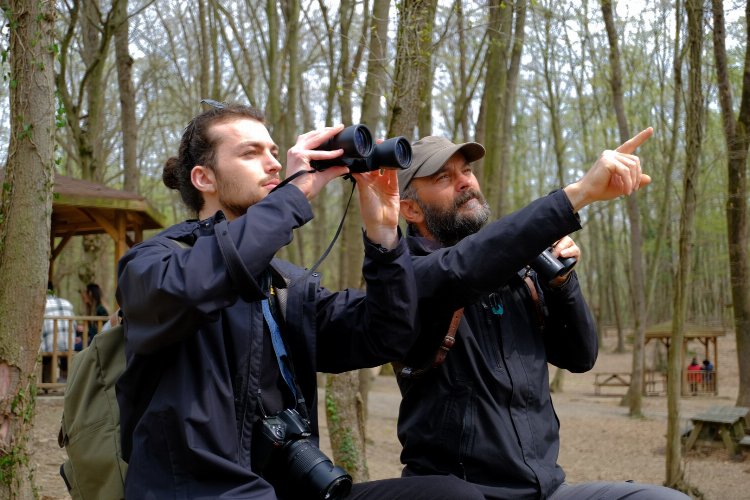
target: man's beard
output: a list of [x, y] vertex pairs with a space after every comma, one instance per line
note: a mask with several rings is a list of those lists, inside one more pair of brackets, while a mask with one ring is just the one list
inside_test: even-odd
[[[485, 225], [489, 218], [491, 212], [489, 206], [481, 192], [474, 190], [467, 190], [458, 196], [449, 208], [427, 206], [418, 199], [416, 201], [424, 213], [426, 227], [432, 236], [446, 246], [452, 246], [465, 237], [475, 233]], [[459, 207], [475, 198], [482, 205], [470, 213], [459, 213]]]
[[[255, 195], [251, 195], [247, 192], [243, 192], [242, 187], [223, 178], [217, 171], [216, 175], [219, 198], [219, 202], [225, 212], [229, 212], [234, 217], [238, 217], [245, 214], [249, 207], [257, 203], [263, 199], [263, 196]], [[258, 182], [259, 184], [267, 182], [275, 176], [271, 176]]]

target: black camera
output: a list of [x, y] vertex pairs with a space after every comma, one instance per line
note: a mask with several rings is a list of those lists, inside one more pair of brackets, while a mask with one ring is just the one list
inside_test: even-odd
[[336, 500], [345, 498], [350, 492], [352, 485], [352, 478], [345, 470], [335, 465], [313, 442], [308, 439], [311, 434], [309, 423], [295, 409], [286, 409], [277, 415], [261, 419], [257, 434], [253, 441], [253, 469], [266, 479], [279, 491], [296, 498], [310, 498], [324, 500]]
[[569, 272], [577, 264], [577, 259], [572, 257], [566, 258], [556, 258], [552, 252], [552, 248], [549, 247], [533, 260], [530, 265], [544, 282], [548, 283], [557, 278]]
[[412, 158], [412, 150], [409, 141], [401, 136], [386, 140], [379, 144], [374, 143], [370, 130], [362, 124], [349, 126], [317, 148], [328, 151], [339, 149], [344, 149], [343, 155], [339, 158], [328, 160], [311, 160], [311, 166], [317, 170], [324, 170], [331, 167], [345, 165], [353, 173], [367, 172], [383, 168], [394, 169], [405, 169], [410, 166]]

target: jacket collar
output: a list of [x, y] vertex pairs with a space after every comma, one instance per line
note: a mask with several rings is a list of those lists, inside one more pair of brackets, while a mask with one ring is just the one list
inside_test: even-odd
[[437, 241], [429, 239], [420, 235], [413, 226], [409, 225], [407, 228], [407, 242], [411, 255], [427, 255], [435, 251], [445, 247], [443, 244]]

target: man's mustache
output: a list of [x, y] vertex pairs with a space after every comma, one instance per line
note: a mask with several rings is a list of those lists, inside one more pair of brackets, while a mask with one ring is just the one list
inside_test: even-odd
[[454, 209], [457, 209], [469, 201], [473, 199], [477, 199], [480, 203], [484, 204], [485, 202], [483, 195], [478, 191], [470, 189], [460, 194], [454, 201]]

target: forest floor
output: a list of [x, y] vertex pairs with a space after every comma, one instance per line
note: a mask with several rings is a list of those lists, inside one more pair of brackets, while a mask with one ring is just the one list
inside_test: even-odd
[[[628, 418], [628, 409], [619, 405], [626, 388], [602, 388], [602, 395], [595, 395], [593, 381], [597, 372], [630, 372], [632, 352], [613, 353], [614, 338], [606, 337], [594, 370], [583, 374], [565, 373], [563, 391], [552, 396], [561, 425], [561, 450], [559, 461], [571, 483], [599, 480], [633, 480], [646, 483], [661, 484], [665, 477], [665, 451], [667, 427], [667, 396], [650, 396], [643, 399], [644, 417], [639, 419]], [[712, 445], [701, 444], [683, 457], [686, 480], [702, 492], [706, 500], [731, 500], [749, 498], [750, 484], [750, 453], [747, 449], [739, 460], [732, 460], [718, 441]], [[393, 376], [375, 376], [369, 400], [367, 455], [371, 480], [400, 476], [399, 448], [395, 430], [400, 397]], [[37, 486], [42, 500], [70, 499], [60, 475], [59, 467], [67, 455], [56, 445], [63, 399], [60, 395], [45, 395], [38, 398], [31, 448]], [[738, 394], [738, 374], [736, 344], [732, 335], [718, 340], [719, 395], [715, 397], [702, 396], [681, 398], [680, 407], [680, 427], [686, 429], [690, 426], [690, 417], [713, 405], [734, 405]], [[321, 407], [321, 448], [330, 456], [327, 431]], [[703, 357], [701, 345], [691, 345], [699, 359]], [[652, 354], [653, 343], [647, 347], [647, 358]]]

